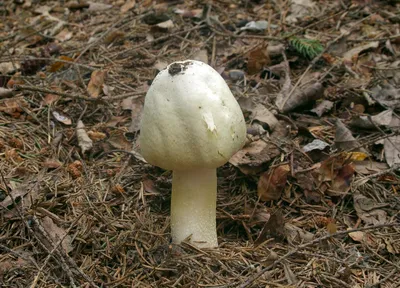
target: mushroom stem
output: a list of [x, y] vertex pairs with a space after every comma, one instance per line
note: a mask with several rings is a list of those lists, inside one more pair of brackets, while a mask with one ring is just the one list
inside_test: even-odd
[[171, 209], [171, 231], [173, 243], [179, 243], [191, 236], [189, 241], [198, 247], [205, 248], [218, 247], [216, 228], [216, 202], [217, 184], [216, 169], [195, 169], [193, 170], [173, 170]]

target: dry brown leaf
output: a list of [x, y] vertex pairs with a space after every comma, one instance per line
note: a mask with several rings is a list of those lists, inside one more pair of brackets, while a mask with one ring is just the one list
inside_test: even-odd
[[264, 67], [270, 65], [271, 61], [268, 53], [267, 46], [269, 45], [263, 45], [263, 46], [257, 49], [250, 52], [249, 51], [248, 58], [248, 63], [247, 65], [248, 73], [252, 75], [252, 74], [256, 74], [260, 72]]
[[102, 92], [103, 86], [104, 83], [107, 75], [107, 71], [99, 70], [97, 70], [92, 72], [90, 81], [89, 82], [87, 90], [89, 94], [92, 98], [98, 98], [101, 92]]
[[108, 35], [104, 38], [104, 42], [107, 46], [108, 45], [114, 42], [124, 38], [125, 34], [123, 31], [118, 30], [114, 30], [107, 34]]
[[[365, 232], [361, 231], [354, 231], [356, 232], [352, 232], [348, 234], [354, 241], [359, 242], [363, 242], [363, 240], [365, 236]], [[351, 230], [351, 228], [348, 228], [348, 230]]]
[[53, 94], [46, 94], [43, 101], [43, 104], [48, 105], [50, 105], [55, 102], [60, 98], [60, 96]]
[[136, 3], [136, 1], [134, 0], [128, 0], [121, 6], [120, 11], [123, 14], [127, 12], [133, 8], [134, 8], [134, 7]]
[[330, 221], [327, 225], [327, 227], [326, 227], [329, 234], [331, 235], [337, 232], [337, 225], [332, 221]]
[[279, 200], [284, 189], [287, 180], [287, 176], [290, 170], [289, 165], [285, 164], [286, 165], [281, 165], [275, 168], [273, 168], [269, 171], [262, 174], [259, 179], [258, 184], [257, 192], [258, 196], [262, 201]]
[[43, 167], [55, 169], [61, 167], [62, 165], [63, 164], [59, 161], [55, 159], [46, 159], [48, 160], [44, 161], [42, 165]]
[[48, 66], [48, 71], [51, 72], [55, 72], [59, 70], [65, 66], [70, 64], [65, 63], [64, 61], [73, 62], [74, 62], [74, 59], [70, 57], [61, 55], [58, 59], [63, 60], [63, 61], [64, 62], [57, 61], [53, 63], [49, 68]]
[[66, 236], [66, 231], [62, 228], [56, 225], [50, 217], [46, 216], [39, 221], [42, 226], [47, 233], [50, 238], [53, 242], [54, 243], [49, 243], [51, 246], [51, 248], [55, 248], [53, 247], [58, 244], [61, 239], [63, 239], [61, 246], [65, 251], [67, 253], [71, 252], [73, 249], [72, 244], [72, 240], [71, 236], [67, 235]]
[[338, 149], [345, 150], [350, 150], [355, 147], [359, 145], [357, 141], [354, 137], [349, 129], [344, 125], [340, 119], [337, 119], [335, 126], [336, 130], [335, 135], [335, 144]]
[[106, 138], [106, 134], [102, 132], [94, 131], [90, 131], [89, 130], [88, 135], [92, 141], [93, 140], [95, 142], [100, 141]]
[[230, 158], [229, 163], [239, 168], [244, 174], [252, 174], [260, 172], [263, 164], [280, 155], [280, 150], [273, 144], [260, 139], [251, 143], [247, 145]]
[[72, 31], [71, 33], [67, 28], [65, 28], [54, 37], [60, 42], [64, 42], [71, 39], [73, 35]]
[[85, 126], [81, 120], [79, 120], [77, 124], [76, 130], [77, 140], [78, 138], [78, 143], [81, 148], [81, 149], [82, 154], [86, 154], [84, 153], [88, 151], [93, 147], [93, 142], [89, 136], [87, 134], [85, 128]]
[[125, 134], [125, 132], [120, 130], [113, 130], [115, 131], [111, 131], [110, 134], [109, 138], [107, 140], [108, 143], [116, 149], [127, 151], [131, 151], [133, 147], [133, 144], [129, 141], [127, 139], [124, 134]]
[[277, 210], [275, 213], [271, 214], [270, 218], [269, 218], [268, 222], [266, 222], [257, 239], [255, 240], [254, 244], [257, 246], [261, 244], [266, 240], [269, 238], [273, 238], [278, 241], [283, 241], [285, 237], [285, 233], [284, 229], [285, 223], [284, 218], [281, 211]]

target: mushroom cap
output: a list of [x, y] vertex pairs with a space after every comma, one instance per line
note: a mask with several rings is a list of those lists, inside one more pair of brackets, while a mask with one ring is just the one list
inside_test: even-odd
[[246, 127], [244, 118], [240, 107], [223, 78], [211, 67], [203, 62], [192, 60], [171, 63], [156, 76], [146, 95], [141, 124], [140, 139], [140, 147], [142, 156], [151, 164], [169, 170], [176, 170], [202, 168], [215, 168], [224, 164], [244, 145], [246, 137]]

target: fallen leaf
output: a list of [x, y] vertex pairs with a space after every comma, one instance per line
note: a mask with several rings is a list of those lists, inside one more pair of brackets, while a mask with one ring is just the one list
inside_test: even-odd
[[65, 28], [55, 36], [56, 39], [61, 42], [64, 42], [71, 39], [73, 35], [72, 31], [71, 33], [67, 28]]
[[327, 225], [326, 227], [329, 234], [331, 235], [337, 232], [337, 225], [332, 221], [330, 221]]
[[336, 131], [335, 132], [335, 144], [338, 149], [343, 150], [350, 150], [358, 146], [358, 142], [354, 137], [351, 132], [343, 123], [340, 119], [337, 119], [336, 123], [335, 124]]
[[281, 211], [277, 210], [275, 213], [271, 214], [270, 218], [269, 219], [265, 224], [259, 235], [255, 241], [254, 244], [257, 246], [261, 244], [266, 240], [269, 238], [273, 238], [277, 241], [283, 241], [285, 237], [285, 233], [284, 229], [285, 223], [284, 218]]
[[247, 67], [249, 74], [256, 74], [260, 72], [264, 67], [270, 65], [271, 61], [267, 50], [267, 45], [262, 45], [261, 47], [257, 49], [250, 52], [249, 52], [248, 56], [248, 60]]
[[106, 134], [102, 132], [94, 131], [90, 131], [89, 130], [88, 135], [92, 141], [93, 140], [95, 142], [100, 141], [106, 138]]
[[125, 132], [121, 130], [113, 130], [115, 131], [111, 131], [110, 134], [109, 138], [107, 140], [108, 143], [116, 149], [127, 151], [131, 151], [133, 147], [133, 146], [132, 142], [128, 141], [124, 134], [125, 134]]
[[289, 244], [294, 245], [298, 245], [298, 244], [312, 241], [315, 235], [290, 223], [285, 223], [284, 225], [284, 229], [287, 240]]
[[396, 136], [389, 137], [384, 140], [384, 146], [385, 158], [387, 163], [391, 168], [395, 165], [400, 165], [400, 135], [394, 135]]
[[325, 113], [330, 111], [333, 107], [334, 103], [330, 101], [326, 100], [324, 100], [320, 103], [313, 109], [311, 111], [320, 117]]
[[285, 264], [284, 265], [284, 269], [285, 277], [289, 285], [296, 284], [298, 281], [297, 277], [291, 269], [289, 265]]
[[104, 4], [102, 3], [92, 2], [88, 2], [89, 5], [88, 10], [89, 11], [91, 12], [102, 11], [110, 10], [113, 6], [113, 5]]
[[377, 127], [388, 127], [390, 124], [392, 120], [393, 116], [393, 111], [391, 110], [386, 110], [374, 116], [359, 116], [351, 121], [350, 126], [365, 129], [377, 129]]
[[287, 98], [292, 88], [290, 85], [287, 89], [282, 89], [275, 101], [276, 106], [280, 109], [281, 112], [285, 113], [289, 112], [310, 102], [310, 101], [314, 101], [320, 99], [323, 95], [324, 88], [322, 84], [314, 81], [306, 85], [301, 89], [297, 87], [290, 96], [291, 97]]
[[233, 155], [229, 161], [234, 166], [239, 168], [244, 174], [253, 174], [261, 171], [263, 164], [280, 155], [280, 150], [273, 144], [260, 139], [256, 141], [250, 143]]
[[342, 167], [337, 171], [337, 175], [336, 176], [332, 181], [331, 186], [326, 192], [327, 195], [332, 196], [343, 196], [347, 194], [350, 189], [350, 185], [352, 181], [355, 172], [354, 167], [352, 164], [347, 164]]
[[285, 21], [292, 24], [296, 23], [298, 20], [310, 15], [317, 15], [319, 10], [318, 11], [318, 7], [314, 1], [308, 0], [291, 0], [290, 3], [290, 14], [286, 17]]
[[245, 26], [241, 27], [240, 30], [245, 31], [245, 30], [252, 31], [262, 31], [266, 30], [270, 25], [270, 28], [274, 29], [278, 28], [278, 25], [273, 24], [269, 24], [268, 21], [262, 20], [258, 21], [252, 21], [248, 22]]
[[251, 120], [255, 120], [267, 125], [270, 131], [273, 131], [275, 127], [278, 123], [277, 119], [272, 112], [271, 112], [263, 105], [258, 103], [254, 103], [251, 98], [248, 98], [242, 97], [238, 99], [238, 102], [242, 110], [246, 117], [250, 118]]
[[78, 143], [81, 148], [82, 155], [83, 154], [85, 154], [85, 152], [90, 150], [93, 146], [93, 142], [87, 134], [83, 123], [80, 119], [77, 124], [76, 130], [77, 140], [78, 138]]
[[134, 0], [128, 0], [121, 6], [120, 11], [123, 14], [127, 12], [133, 8], [134, 8], [134, 7], [136, 3], [136, 1]]
[[314, 139], [311, 143], [306, 144], [302, 149], [304, 152], [309, 152], [315, 150], [322, 150], [320, 151], [326, 150], [324, 149], [328, 147], [331, 146], [327, 143], [318, 139]]
[[103, 86], [104, 83], [107, 75], [107, 71], [106, 71], [97, 70], [92, 72], [90, 81], [89, 82], [87, 90], [91, 97], [94, 98], [98, 98], [101, 92], [102, 92]]
[[43, 104], [48, 105], [50, 105], [55, 102], [61, 97], [55, 94], [46, 94], [43, 101]]
[[56, 120], [66, 125], [70, 125], [72, 124], [72, 120], [68, 117], [56, 111], [52, 111], [52, 113]]
[[[48, 71], [51, 72], [56, 72], [58, 71], [65, 66], [70, 64], [68, 64], [64, 62], [56, 61], [49, 67], [48, 66]], [[58, 58], [61, 60], [70, 62], [74, 62], [74, 59], [67, 56], [64, 56], [62, 55]]]
[[289, 174], [290, 169], [289, 165], [285, 164], [286, 165], [281, 165], [275, 168], [273, 168], [269, 171], [262, 174], [259, 179], [258, 184], [257, 192], [258, 196], [262, 201], [279, 200], [284, 189], [286, 184], [287, 178], [288, 172]]
[[357, 216], [361, 219], [367, 224], [377, 225], [387, 223], [387, 213], [383, 210], [379, 208], [388, 207], [388, 203], [378, 203], [373, 199], [367, 197], [357, 192], [353, 195], [354, 209], [356, 210]]
[[167, 30], [174, 27], [174, 25], [173, 21], [169, 19], [169, 20], [162, 22], [156, 24], [157, 27], [162, 29], [166, 29]]
[[108, 45], [112, 43], [120, 40], [124, 38], [125, 37], [125, 33], [122, 31], [118, 30], [114, 30], [107, 34], [108, 35], [104, 38], [104, 42], [107, 46]]
[[58, 168], [62, 166], [62, 163], [59, 161], [55, 159], [47, 159], [47, 160], [43, 162], [42, 166], [48, 168], [54, 169]]
[[387, 109], [398, 110], [400, 109], [400, 89], [393, 86], [394, 85], [388, 84], [384, 84], [386, 85], [379, 86], [379, 85], [375, 87], [371, 90], [371, 97], [375, 100], [381, 105]]
[[373, 174], [382, 171], [386, 170], [390, 167], [385, 163], [380, 162], [365, 160], [367, 161], [358, 161], [354, 163], [354, 167], [356, 172], [360, 174], [366, 174], [364, 175]]
[[[364, 236], [365, 238], [365, 233], [362, 231], [354, 231], [356, 232], [351, 232], [348, 234], [354, 241], [359, 242], [363, 242]], [[351, 228], [348, 228], [348, 230], [351, 230]]]
[[62, 238], [61, 246], [67, 254], [73, 250], [72, 243], [72, 237], [68, 235], [66, 235], [66, 231], [62, 228], [56, 225], [50, 217], [46, 216], [45, 217], [39, 220], [39, 221], [41, 225], [47, 233], [49, 237], [53, 242], [52, 243], [48, 243], [50, 246], [50, 250], [52, 250], [59, 242]]

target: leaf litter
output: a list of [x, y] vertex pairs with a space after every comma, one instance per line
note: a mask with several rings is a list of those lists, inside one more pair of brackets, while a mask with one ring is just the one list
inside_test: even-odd
[[[98, 2], [10, 1], [2, 3], [6, 10], [0, 31], [0, 168], [1, 238], [0, 282], [9, 287], [179, 287], [217, 286], [221, 287], [310, 286], [337, 287], [395, 286], [400, 282], [397, 259], [400, 252], [398, 223], [400, 210], [399, 181], [399, 38], [396, 14], [400, 4], [393, 1], [287, 1], [275, 6], [265, 1], [212, 1], [206, 5], [200, 1], [106, 1]], [[137, 141], [145, 92], [157, 73], [169, 63], [191, 57], [208, 63], [221, 73], [239, 102], [246, 118], [248, 132], [246, 145], [218, 170], [217, 230], [220, 244], [219, 249], [199, 250], [186, 243], [170, 245], [169, 213], [171, 173], [142, 162]]]

